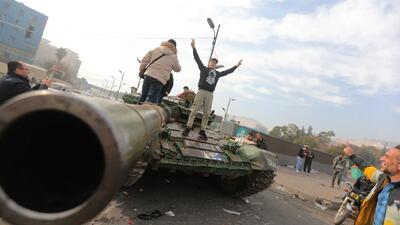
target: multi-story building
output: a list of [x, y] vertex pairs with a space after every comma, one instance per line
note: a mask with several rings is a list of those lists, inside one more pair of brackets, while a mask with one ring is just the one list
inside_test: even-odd
[[47, 16], [26, 6], [22, 3], [17, 2], [13, 0], [0, 0], [0, 61], [6, 62], [12, 60], [19, 60], [28, 63], [32, 63], [43, 34], [48, 18]]
[[[35, 65], [40, 66], [44, 68], [48, 67], [47, 64], [57, 62], [57, 58], [56, 54], [58, 47], [51, 45], [50, 41], [45, 39], [42, 39], [40, 43], [35, 57], [33, 63]], [[61, 64], [68, 68], [68, 71], [72, 77], [77, 77], [81, 63], [78, 53], [75, 52], [65, 47], [67, 55], [62, 59]]]

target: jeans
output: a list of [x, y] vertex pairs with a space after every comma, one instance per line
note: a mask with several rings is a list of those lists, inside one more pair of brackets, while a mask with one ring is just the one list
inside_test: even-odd
[[143, 82], [142, 91], [139, 101], [139, 103], [148, 102], [154, 103], [158, 103], [159, 98], [161, 93], [161, 88], [162, 90], [163, 85], [161, 82], [154, 78], [146, 75]]
[[301, 171], [302, 169], [303, 164], [304, 162], [304, 158], [302, 158], [298, 156], [297, 157], [296, 166], [296, 170]]

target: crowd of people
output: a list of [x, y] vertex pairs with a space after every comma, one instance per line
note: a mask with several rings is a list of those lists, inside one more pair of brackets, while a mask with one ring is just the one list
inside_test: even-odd
[[315, 157], [315, 156], [314, 152], [310, 149], [308, 145], [304, 145], [303, 147], [299, 149], [297, 154], [295, 167], [297, 172], [299, 172], [304, 171], [302, 172], [310, 173], [311, 169], [312, 162]]

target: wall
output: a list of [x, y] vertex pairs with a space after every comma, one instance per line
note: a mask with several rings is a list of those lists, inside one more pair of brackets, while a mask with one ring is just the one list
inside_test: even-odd
[[[278, 164], [283, 165], [293, 165], [295, 164], [298, 151], [302, 146], [289, 142], [264, 134], [262, 134], [263, 137], [268, 146], [268, 150], [277, 154], [278, 154]], [[312, 168], [321, 171], [325, 172], [330, 174], [332, 172], [332, 168], [333, 156], [327, 153], [316, 150], [313, 150], [314, 154], [315, 154], [315, 158], [312, 163]], [[231, 131], [225, 130], [226, 134], [236, 136], [240, 136], [246, 135], [250, 132], [255, 132], [249, 128], [235, 124], [235, 125]]]
[[[17, 60], [29, 63], [32, 63], [44, 31], [48, 18], [47, 16], [28, 7], [21, 3], [11, 0], [0, 0], [0, 61], [7, 62], [11, 60]], [[34, 28], [31, 37], [26, 36], [28, 27]]]

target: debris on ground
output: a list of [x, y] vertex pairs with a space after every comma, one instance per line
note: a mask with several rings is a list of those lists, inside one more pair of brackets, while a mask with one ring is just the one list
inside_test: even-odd
[[123, 192], [122, 193], [122, 194], [127, 195], [129, 195], [129, 193], [125, 191]]
[[173, 211], [168, 211], [164, 213], [165, 215], [169, 216], [174, 217], [175, 215]]
[[143, 189], [139, 189], [140, 192], [143, 192]]
[[292, 194], [293, 199], [294, 198], [297, 198], [303, 201], [307, 201], [306, 200], [302, 195], [298, 194]]
[[281, 185], [280, 185], [276, 187], [276, 189], [282, 191], [286, 192], [286, 189]]
[[167, 179], [163, 180], [167, 183], [170, 183], [170, 180]]
[[137, 217], [140, 219], [145, 220], [149, 220], [158, 218], [162, 216], [163, 214], [158, 210], [154, 210], [153, 212], [149, 213], [143, 213], [138, 215]]
[[223, 208], [223, 211], [228, 212], [226, 213], [237, 215], [241, 215], [241, 213], [239, 212], [234, 211]]
[[243, 201], [247, 204], [251, 203], [250, 202], [248, 198], [242, 198]]
[[326, 199], [318, 198], [314, 201], [314, 202], [317, 207], [325, 211], [327, 209], [335, 211], [339, 209], [341, 204], [341, 202], [334, 202]]

